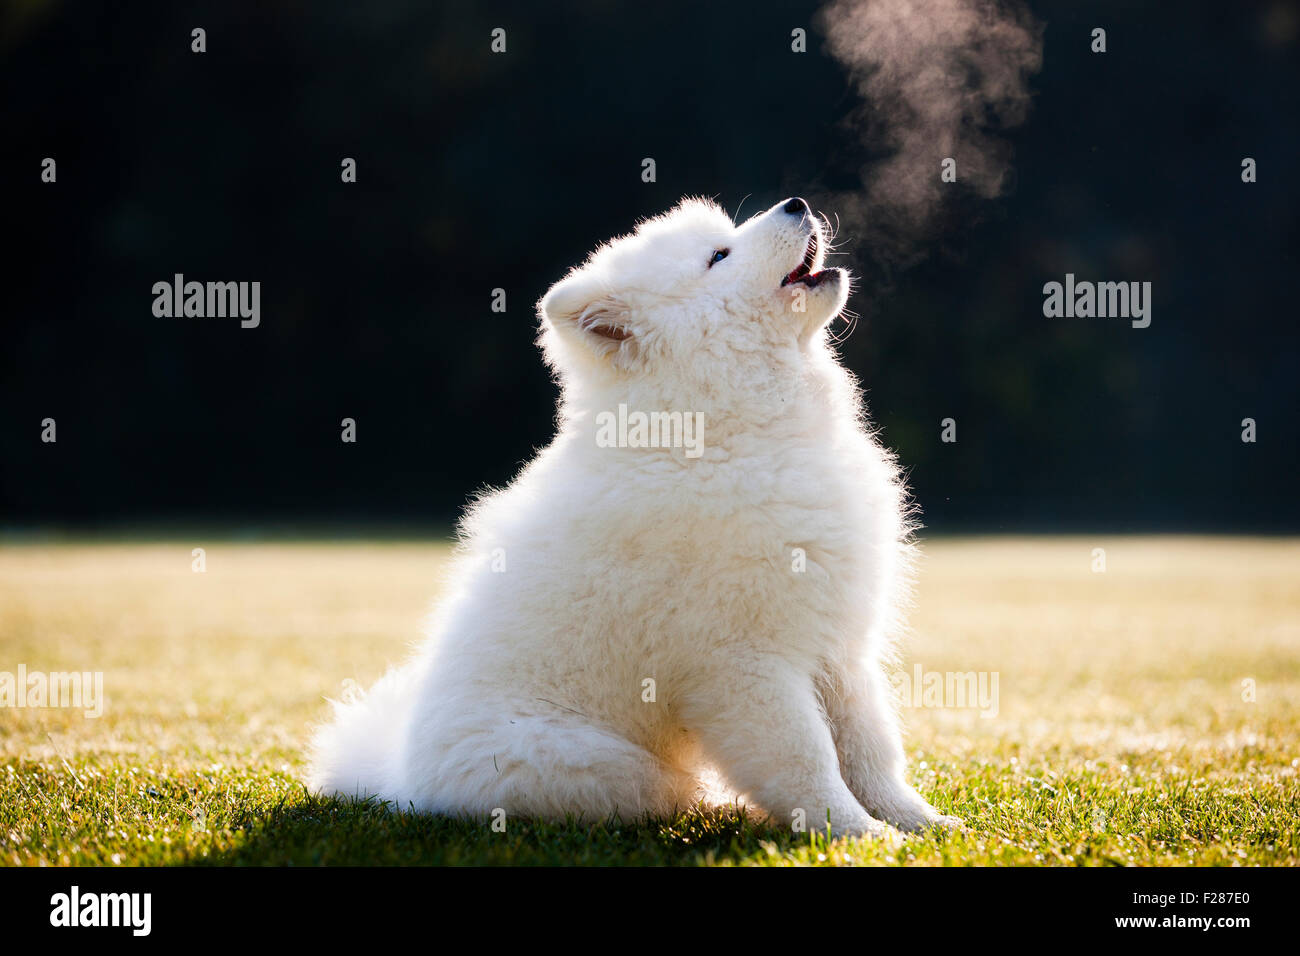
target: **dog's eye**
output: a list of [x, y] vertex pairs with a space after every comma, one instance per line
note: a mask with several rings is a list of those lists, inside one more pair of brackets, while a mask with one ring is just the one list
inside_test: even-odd
[[729, 254], [729, 249], [722, 248], [714, 251], [709, 261], [709, 267], [726, 258]]

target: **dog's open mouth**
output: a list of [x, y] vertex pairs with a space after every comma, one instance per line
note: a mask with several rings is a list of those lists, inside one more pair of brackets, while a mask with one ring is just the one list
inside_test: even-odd
[[784, 277], [781, 283], [781, 287], [794, 283], [801, 283], [810, 288], [818, 286], [826, 271], [813, 272], [812, 267], [816, 261], [819, 241], [818, 233], [814, 231], [809, 238], [808, 244], [803, 259], [797, 267]]

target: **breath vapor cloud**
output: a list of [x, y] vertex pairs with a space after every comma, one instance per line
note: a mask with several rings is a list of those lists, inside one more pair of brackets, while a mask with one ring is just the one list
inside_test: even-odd
[[[871, 158], [861, 169], [863, 189], [833, 198], [841, 217], [870, 244], [872, 254], [888, 262], [903, 263], [918, 256], [919, 243], [935, 236], [945, 199], [962, 186], [984, 199], [999, 196], [1009, 181], [1012, 148], [998, 133], [1024, 121], [1031, 103], [1027, 80], [1040, 68], [1042, 25], [1019, 3], [1006, 0], [834, 0], [819, 11], [818, 26], [826, 34], [829, 52], [843, 64], [864, 104], [847, 121]], [[954, 159], [957, 186], [940, 178], [943, 160]]]

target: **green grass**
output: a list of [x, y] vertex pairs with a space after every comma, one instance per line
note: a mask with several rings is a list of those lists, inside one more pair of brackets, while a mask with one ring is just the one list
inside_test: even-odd
[[[1300, 863], [1300, 544], [1284, 539], [1098, 538], [955, 539], [926, 542], [911, 636], [901, 656], [905, 670], [997, 671], [1000, 695], [996, 718], [968, 709], [905, 709], [912, 782], [942, 810], [967, 820], [964, 834], [910, 836], [897, 845], [792, 833], [731, 810], [697, 810], [673, 820], [546, 825], [511, 819], [501, 834], [483, 822], [442, 819], [311, 798], [301, 785], [305, 736], [346, 678], [365, 685], [417, 638], [447, 551], [439, 543], [346, 541], [260, 544], [219, 540], [18, 544], [0, 548], [0, 671], [103, 670], [108, 702], [97, 720], [71, 709], [0, 709], [0, 862], [11, 865], [327, 864], [978, 865], [1295, 865]], [[207, 573], [191, 572], [191, 547], [207, 549]], [[1091, 550], [1105, 547], [1108, 570], [1093, 574]]]

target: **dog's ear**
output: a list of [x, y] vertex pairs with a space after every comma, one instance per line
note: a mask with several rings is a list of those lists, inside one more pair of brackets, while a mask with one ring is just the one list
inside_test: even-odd
[[554, 285], [538, 304], [544, 321], [566, 340], [577, 340], [599, 356], [606, 357], [623, 368], [635, 357], [637, 345], [636, 337], [631, 327], [629, 310], [623, 298], [598, 276], [587, 270], [576, 270]]

